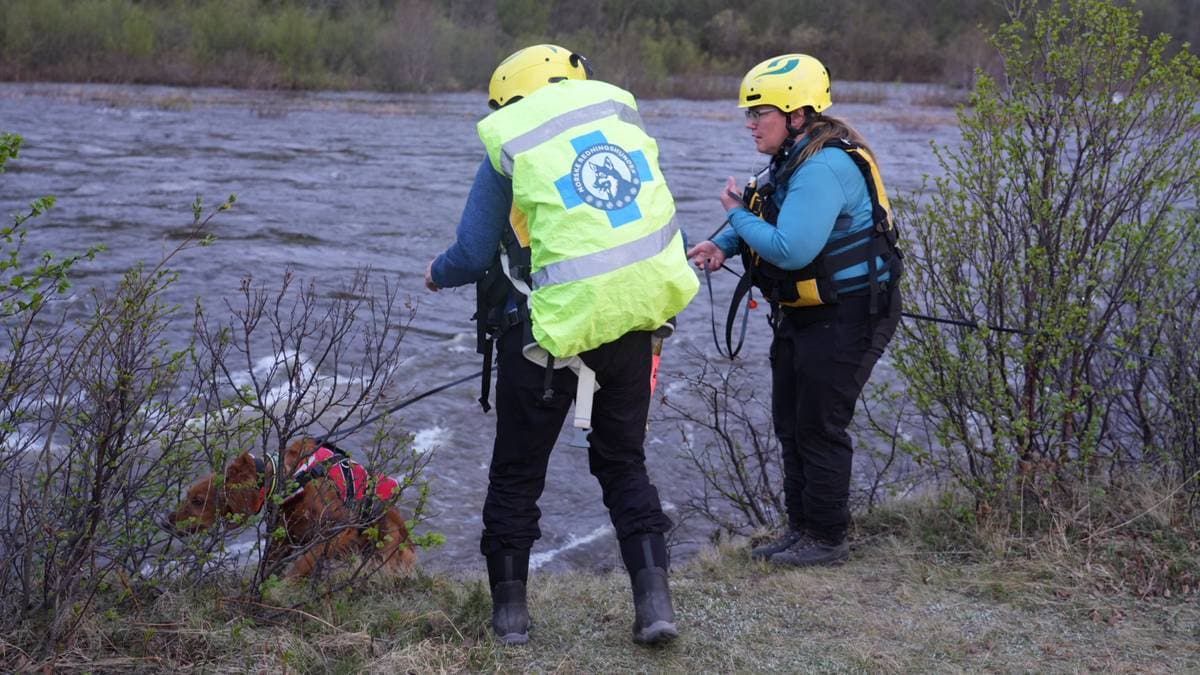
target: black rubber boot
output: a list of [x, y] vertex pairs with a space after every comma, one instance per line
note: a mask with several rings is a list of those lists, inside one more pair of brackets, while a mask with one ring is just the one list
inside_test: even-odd
[[519, 645], [527, 643], [529, 639], [528, 633], [530, 622], [527, 606], [525, 583], [520, 581], [503, 582], [492, 588], [493, 607], [492, 626], [498, 640], [509, 645]]
[[664, 643], [678, 637], [679, 633], [674, 621], [674, 613], [668, 583], [667, 571], [659, 567], [647, 567], [637, 572], [632, 582], [635, 608], [635, 619], [632, 629], [634, 643], [650, 645]]
[[503, 644], [518, 645], [527, 643], [529, 639], [528, 633], [531, 623], [527, 607], [526, 586], [528, 563], [528, 551], [504, 551], [488, 556], [488, 570], [493, 602], [492, 627], [497, 637]]
[[767, 542], [751, 549], [750, 557], [755, 560], [765, 560], [794, 546], [806, 544], [812, 540], [804, 530], [787, 529], [778, 536]]
[[621, 542], [622, 557], [630, 574], [634, 601], [635, 618], [632, 629], [634, 643], [650, 645], [664, 643], [678, 637], [668, 580], [665, 540], [661, 534], [642, 534], [632, 536]]
[[847, 541], [843, 538], [837, 542], [826, 541], [819, 539], [811, 539], [802, 544], [775, 554], [770, 557], [770, 563], [774, 565], [796, 567], [823, 566], [834, 566], [843, 564], [848, 559], [849, 549]]

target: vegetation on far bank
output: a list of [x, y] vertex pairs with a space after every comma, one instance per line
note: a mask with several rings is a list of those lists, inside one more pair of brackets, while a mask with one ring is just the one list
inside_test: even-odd
[[[592, 58], [602, 76], [643, 96], [729, 97], [730, 81], [760, 59], [798, 50], [819, 56], [837, 79], [971, 84], [977, 66], [994, 71], [999, 64], [985, 37], [1005, 19], [1003, 3], [985, 0], [848, 0], [833, 7], [822, 0], [748, 0], [735, 6], [723, 0], [599, 0], [591, 3], [531, 0], [223, 0], [0, 0], [0, 79], [124, 82], [274, 88], [371, 89], [393, 91], [448, 91], [484, 88], [496, 62], [517, 48], [537, 42], [558, 42]], [[1183, 41], [1200, 41], [1200, 13], [1190, 0], [1137, 1], [1146, 33], [1166, 32]]]

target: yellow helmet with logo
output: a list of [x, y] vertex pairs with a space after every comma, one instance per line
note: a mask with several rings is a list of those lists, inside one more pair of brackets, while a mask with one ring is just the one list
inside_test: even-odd
[[794, 53], [775, 57], [762, 62], [748, 71], [741, 83], [739, 95], [739, 107], [749, 107], [757, 105], [772, 105], [787, 113], [809, 105], [818, 113], [832, 105], [830, 90], [830, 77], [828, 71], [819, 60], [807, 55]]
[[585, 58], [560, 46], [549, 44], [541, 44], [522, 49], [509, 56], [498, 65], [490, 80], [488, 105], [494, 110], [527, 96], [547, 84], [568, 79], [586, 80], [592, 75], [591, 67]]

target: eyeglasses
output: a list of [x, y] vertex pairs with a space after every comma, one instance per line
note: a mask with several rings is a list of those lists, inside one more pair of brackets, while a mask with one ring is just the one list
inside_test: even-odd
[[757, 124], [763, 116], [767, 115], [772, 112], [779, 112], [778, 108], [771, 106], [763, 106], [755, 108], [747, 108], [744, 113], [745, 117], [748, 122]]

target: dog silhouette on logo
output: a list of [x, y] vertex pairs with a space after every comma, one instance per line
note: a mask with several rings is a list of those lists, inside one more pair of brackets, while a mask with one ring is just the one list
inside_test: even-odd
[[611, 201], [624, 194], [631, 194], [630, 181], [626, 180], [617, 169], [609, 156], [605, 156], [603, 165], [593, 162], [589, 164], [595, 173], [595, 179], [592, 186], [593, 189], [606, 195], [603, 199]]

